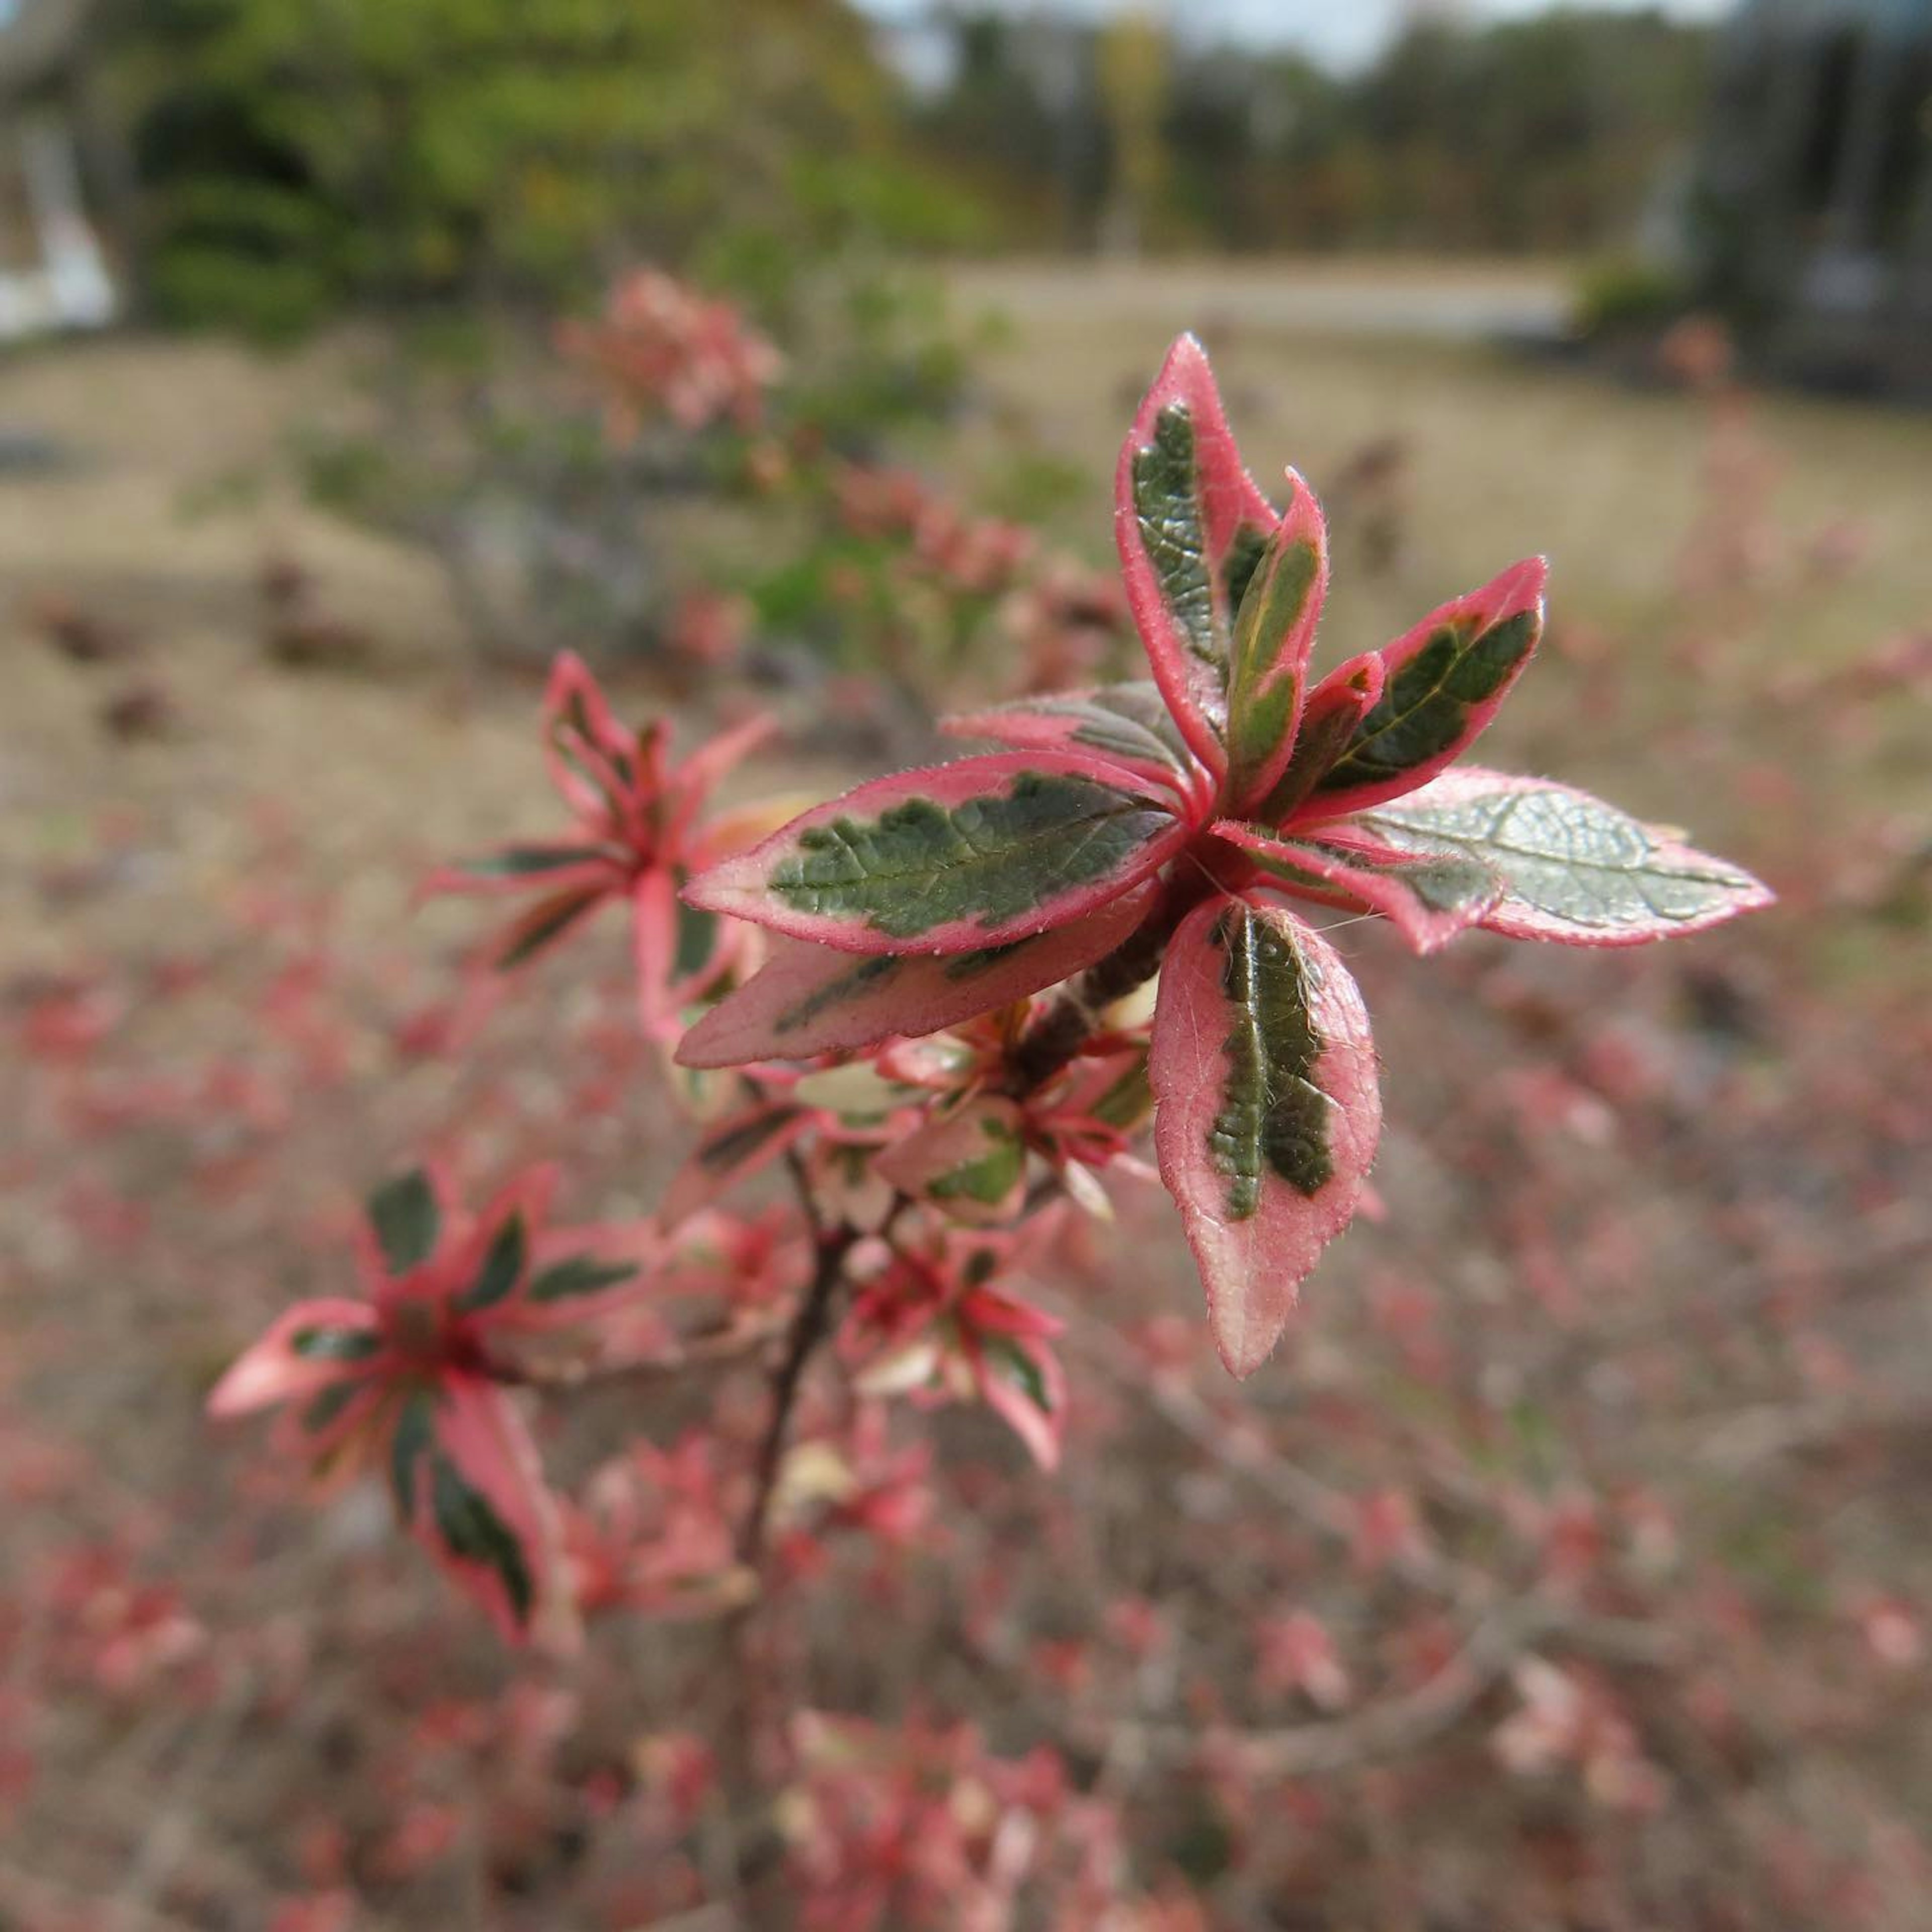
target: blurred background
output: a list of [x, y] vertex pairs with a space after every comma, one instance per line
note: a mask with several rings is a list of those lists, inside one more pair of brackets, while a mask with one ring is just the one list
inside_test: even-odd
[[[0, 1928], [9, 1932], [742, 1925], [1613, 1930], [1932, 1926], [1932, 0], [0, 0]], [[1553, 957], [1476, 935], [1426, 963], [1366, 924], [1340, 933], [1375, 1016], [1389, 1116], [1382, 1214], [1340, 1245], [1276, 1361], [1237, 1390], [1208, 1346], [1192, 1272], [1159, 1194], [1126, 1196], [1042, 1268], [1040, 1297], [1070, 1322], [1066, 1463], [1052, 1478], [971, 1412], [896, 1418], [897, 1511], [840, 1516], [860, 1475], [800, 1484], [773, 1667], [808, 1710], [768, 1888], [720, 1868], [713, 1834], [726, 1670], [714, 1624], [624, 1605], [574, 1664], [511, 1656], [352, 1492], [320, 1508], [200, 1407], [214, 1374], [292, 1297], [347, 1286], [346, 1233], [360, 1196], [428, 1150], [486, 1178], [530, 1157], [564, 1161], [577, 1218], [648, 1214], [682, 1142], [614, 928], [481, 1012], [463, 967], [477, 922], [412, 895], [430, 866], [554, 824], [535, 712], [544, 665], [564, 646], [596, 663], [627, 716], [669, 715], [686, 744], [753, 709], [777, 712], [784, 748], [740, 789], [829, 790], [932, 755], [938, 710], [1034, 689], [1139, 674], [1109, 558], [1110, 472], [1130, 412], [1184, 328], [1213, 354], [1251, 467], [1294, 464], [1325, 500], [1336, 585], [1324, 663], [1390, 637], [1520, 555], [1553, 559], [1551, 632], [1484, 762], [1565, 777], [1752, 867], [1778, 887], [1775, 911], [1655, 952]], [[565, 1486], [697, 1426], [742, 1443], [759, 1423], [759, 1382], [603, 1391], [544, 1418], [546, 1454]], [[933, 1899], [905, 1869], [905, 1846], [938, 1828], [1025, 1847], [1005, 1918]], [[670, 1536], [673, 1480], [626, 1464]]]

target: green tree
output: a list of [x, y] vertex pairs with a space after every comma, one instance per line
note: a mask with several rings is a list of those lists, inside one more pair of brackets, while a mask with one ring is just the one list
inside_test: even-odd
[[771, 267], [774, 248], [833, 248], [860, 232], [916, 241], [944, 234], [954, 212], [896, 150], [894, 97], [861, 20], [842, 0], [125, 0], [118, 21], [121, 82], [149, 202], [148, 249], [154, 298], [164, 314], [296, 327], [344, 298], [403, 304], [442, 298], [542, 299], [574, 295], [618, 262], [644, 255], [782, 284]]

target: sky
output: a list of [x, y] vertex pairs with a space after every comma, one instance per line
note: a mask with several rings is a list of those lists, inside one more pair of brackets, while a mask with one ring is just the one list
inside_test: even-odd
[[[1240, 40], [1294, 47], [1337, 67], [1355, 66], [1372, 57], [1402, 16], [1417, 9], [1406, 0], [1168, 0], [1164, 10], [1194, 39]], [[1137, 0], [974, 0], [1009, 13], [1049, 12], [1096, 17], [1124, 10]], [[1710, 19], [1728, 10], [1731, 0], [1593, 0], [1593, 4], [1630, 8], [1660, 4], [1663, 10], [1685, 19]], [[1518, 17], [1550, 10], [1554, 0], [1462, 0], [1455, 10], [1472, 19]], [[908, 21], [926, 11], [930, 0], [859, 0], [865, 10], [886, 21]], [[1161, 0], [1138, 0], [1151, 10], [1160, 10]]]

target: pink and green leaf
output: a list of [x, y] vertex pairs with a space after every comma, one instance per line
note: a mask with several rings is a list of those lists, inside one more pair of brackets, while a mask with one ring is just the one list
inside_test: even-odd
[[671, 1230], [781, 1156], [809, 1129], [814, 1119], [812, 1110], [786, 1100], [761, 1100], [724, 1119], [711, 1124], [667, 1190], [660, 1212], [664, 1227]]
[[541, 1633], [556, 1639], [574, 1628], [574, 1615], [565, 1585], [561, 1521], [526, 1429], [503, 1390], [469, 1376], [450, 1376], [414, 1396], [400, 1420], [392, 1466], [412, 1532], [460, 1587], [482, 1604], [507, 1639], [520, 1642]]
[[1034, 697], [941, 720], [940, 729], [954, 737], [986, 739], [1018, 748], [1064, 750], [1099, 758], [1138, 780], [1153, 780], [1190, 796], [1198, 767], [1157, 686], [1144, 680], [1073, 692]]
[[805, 814], [760, 846], [715, 865], [686, 887], [686, 903], [851, 952], [957, 953], [1007, 944], [1080, 919], [1148, 877], [1180, 848], [1187, 828], [1167, 806], [1100, 760], [1048, 752], [997, 754], [878, 780]]
[[208, 1413], [218, 1419], [239, 1416], [282, 1402], [312, 1396], [327, 1388], [360, 1382], [383, 1346], [374, 1311], [368, 1303], [335, 1298], [303, 1303], [288, 1310], [229, 1367], [208, 1397]]
[[1344, 662], [1318, 683], [1306, 700], [1287, 762], [1264, 798], [1245, 815], [1253, 822], [1271, 827], [1292, 822], [1298, 809], [1381, 698], [1386, 671], [1379, 652], [1367, 652]]
[[1307, 665], [1328, 584], [1327, 530], [1318, 502], [1303, 479], [1290, 470], [1288, 505], [1247, 586], [1234, 619], [1228, 698], [1228, 797], [1237, 813], [1264, 800], [1280, 778], [1294, 746], [1303, 707]]
[[1116, 478], [1116, 535], [1129, 601], [1160, 690], [1196, 754], [1218, 776], [1226, 772], [1233, 622], [1279, 519], [1243, 466], [1204, 352], [1192, 336], [1184, 336], [1174, 345], [1137, 414], [1121, 453]]
[[725, 941], [726, 928], [717, 915], [682, 903], [674, 874], [660, 866], [641, 872], [632, 888], [632, 935], [641, 1024], [646, 1034], [656, 1038], [675, 1028], [684, 1010], [697, 1001], [728, 968], [731, 957]]
[[1055, 1352], [1047, 1342], [1028, 1334], [979, 1332], [968, 1337], [963, 1346], [981, 1399], [1014, 1431], [1040, 1468], [1049, 1472], [1058, 1466], [1067, 1403], [1066, 1376]]
[[586, 665], [574, 652], [565, 652], [554, 662], [544, 699], [545, 754], [554, 785], [579, 818], [617, 832], [627, 830], [627, 806], [641, 794], [655, 793], [661, 772], [661, 734], [633, 736], [616, 720]]
[[968, 1226], [998, 1226], [1012, 1220], [1022, 1201], [1026, 1165], [1023, 1118], [1018, 1104], [1009, 1098], [982, 1095], [934, 1118], [879, 1156], [876, 1164], [879, 1175], [906, 1194], [926, 1200]]
[[1479, 590], [1442, 606], [1382, 652], [1385, 674], [1380, 697], [1353, 730], [1339, 754], [1316, 780], [1300, 817], [1328, 818], [1361, 810], [1420, 786], [1453, 762], [1486, 728], [1534, 652], [1541, 634], [1546, 562], [1540, 557], [1520, 562]]
[[1504, 888], [1495, 872], [1478, 859], [1458, 853], [1399, 853], [1349, 841], [1346, 824], [1328, 829], [1335, 836], [1292, 838], [1230, 821], [1219, 821], [1214, 828], [1217, 835], [1242, 851], [1259, 868], [1263, 879], [1288, 892], [1328, 904], [1365, 909], [1387, 918], [1418, 954], [1430, 953], [1482, 920], [1498, 904]]
[[1139, 925], [1158, 887], [1148, 881], [1064, 926], [1001, 946], [944, 956], [880, 953], [860, 956], [799, 940], [778, 940], [769, 962], [745, 986], [728, 996], [686, 1033], [676, 1055], [679, 1064], [704, 1069], [862, 1049], [896, 1036], [915, 1036], [937, 1032], [1072, 976], [1114, 950]]
[[526, 1285], [514, 1301], [505, 1306], [493, 1324], [493, 1332], [540, 1334], [562, 1329], [592, 1328], [616, 1306], [628, 1307], [653, 1281], [658, 1252], [655, 1240], [645, 1240], [639, 1228], [578, 1227], [546, 1233], [535, 1240]]
[[1237, 1377], [1252, 1374], [1274, 1347], [1322, 1250], [1352, 1220], [1379, 1136], [1380, 1106], [1374, 1052], [1360, 993], [1334, 950], [1287, 911], [1220, 898], [1195, 909], [1176, 933], [1162, 969], [1148, 1071], [1156, 1104], [1156, 1146], [1163, 1181], [1176, 1201], [1207, 1292], [1211, 1329], [1224, 1363]]
[[1693, 932], [1772, 902], [1774, 894], [1746, 871], [1684, 845], [1673, 832], [1648, 826], [1576, 788], [1472, 767], [1446, 772], [1425, 787], [1364, 813], [1345, 829], [1393, 856], [1448, 855], [1487, 866], [1502, 881], [1502, 895], [1479, 923], [1508, 937], [1586, 946], [1632, 945]]
[[385, 1272], [392, 1279], [399, 1278], [428, 1262], [440, 1244], [448, 1216], [448, 1190], [431, 1170], [418, 1167], [394, 1177], [373, 1192], [365, 1204], [368, 1222]]
[[496, 1222], [473, 1267], [468, 1284], [458, 1290], [451, 1300], [452, 1310], [464, 1315], [484, 1313], [496, 1308], [517, 1293], [527, 1273], [530, 1249], [530, 1227], [522, 1209], [514, 1208]]
[[540, 884], [555, 892], [604, 886], [620, 871], [621, 861], [614, 848], [579, 842], [513, 845], [442, 866], [430, 875], [420, 890], [424, 893], [501, 894], [526, 890]]
[[550, 893], [526, 910], [489, 943], [484, 955], [484, 962], [492, 970], [507, 974], [528, 964], [557, 942], [610, 896], [611, 880], [608, 874], [593, 882], [571, 886]]

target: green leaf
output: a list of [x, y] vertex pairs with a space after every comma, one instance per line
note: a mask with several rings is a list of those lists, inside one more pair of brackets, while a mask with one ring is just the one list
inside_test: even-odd
[[369, 1198], [366, 1210], [390, 1275], [400, 1276], [429, 1259], [442, 1234], [440, 1210], [428, 1174], [417, 1168], [390, 1180]]
[[1006, 1198], [1020, 1179], [1026, 1157], [1024, 1142], [1006, 1122], [992, 1116], [981, 1117], [977, 1124], [986, 1148], [981, 1154], [962, 1162], [927, 1182], [926, 1192], [934, 1201], [964, 1200], [993, 1207]]
[[398, 1512], [406, 1520], [412, 1512], [416, 1499], [415, 1474], [418, 1462], [433, 1441], [434, 1431], [434, 1396], [429, 1390], [418, 1388], [410, 1394], [399, 1412], [390, 1446], [389, 1480]]
[[1512, 568], [1484, 589], [1445, 606], [1383, 653], [1388, 674], [1380, 698], [1358, 724], [1342, 754], [1316, 782], [1318, 796], [1375, 787], [1383, 796], [1408, 774], [1419, 780], [1450, 759], [1482, 730], [1539, 641], [1542, 626], [1540, 593], [1544, 568], [1540, 559]]
[[575, 1256], [560, 1262], [539, 1274], [532, 1283], [526, 1299], [532, 1304], [548, 1304], [594, 1293], [633, 1279], [640, 1270], [635, 1263], [602, 1262], [591, 1256]]
[[1132, 465], [1132, 492], [1136, 521], [1164, 603], [1187, 650], [1202, 662], [1225, 674], [1226, 651], [1217, 631], [1213, 584], [1207, 556], [1207, 539], [1196, 478], [1195, 430], [1190, 412], [1184, 405], [1172, 403], [1156, 416], [1150, 440], [1135, 454]]
[[498, 1304], [514, 1291], [523, 1274], [527, 1256], [527, 1236], [524, 1218], [520, 1210], [512, 1214], [495, 1236], [473, 1285], [454, 1300], [454, 1307], [464, 1312], [476, 1312]]
[[1368, 653], [1339, 668], [1311, 692], [1300, 720], [1286, 766], [1264, 800], [1246, 814], [1257, 824], [1273, 826], [1286, 824], [1307, 799], [1326, 772], [1343, 753], [1381, 687], [1383, 670], [1379, 658]]
[[527, 1559], [520, 1542], [486, 1497], [471, 1485], [446, 1456], [436, 1453], [431, 1461], [431, 1514], [436, 1533], [447, 1549], [458, 1558], [491, 1568], [502, 1579], [518, 1622], [527, 1624], [534, 1602], [535, 1591]]
[[1014, 1384], [1042, 1414], [1052, 1416], [1054, 1407], [1050, 1389], [1039, 1365], [1031, 1355], [1010, 1336], [995, 1336], [987, 1337], [982, 1346], [986, 1358], [1006, 1381]]
[[1156, 686], [1150, 680], [1136, 680], [1102, 687], [1081, 696], [1060, 700], [1057, 707], [1052, 700], [1030, 700], [1034, 708], [1043, 712], [1058, 708], [1079, 720], [1071, 742], [1102, 752], [1143, 763], [1161, 763], [1184, 771], [1192, 758]]
[[586, 863], [610, 856], [599, 848], [580, 845], [512, 847], [457, 862], [454, 869], [479, 879], [533, 877]]
[[290, 1351], [306, 1360], [353, 1363], [368, 1360], [379, 1352], [383, 1344], [380, 1334], [363, 1329], [340, 1329], [317, 1327], [298, 1329], [290, 1338]]
[[566, 891], [541, 904], [515, 928], [491, 962], [496, 970], [506, 972], [524, 964], [603, 902], [607, 895], [601, 886], [593, 886], [580, 891]]
[[1290, 472], [1291, 499], [1283, 517], [1263, 550], [1234, 620], [1228, 695], [1228, 796], [1244, 810], [1272, 786], [1287, 759], [1301, 710], [1306, 667], [1324, 594], [1326, 536], [1320, 512], [1306, 487]]
[[1305, 1196], [1313, 1196], [1334, 1172], [1328, 1144], [1332, 1102], [1311, 1077], [1324, 1044], [1313, 1025], [1304, 960], [1280, 930], [1237, 905], [1217, 922], [1211, 941], [1222, 954], [1222, 980], [1232, 1022], [1223, 1046], [1226, 1070], [1222, 1102], [1209, 1130], [1209, 1157], [1226, 1178], [1226, 1210], [1229, 1220], [1247, 1220], [1260, 1206], [1263, 1174], [1270, 1170]]
[[768, 883], [773, 894], [796, 910], [821, 918], [862, 919], [874, 930], [897, 940], [916, 939], [940, 928], [975, 921], [991, 926], [1022, 918], [1048, 902], [1123, 871], [1173, 819], [1148, 801], [1096, 779], [1064, 773], [1021, 772], [1005, 790], [970, 797], [950, 808], [930, 798], [910, 797], [868, 820], [847, 816], [800, 832], [796, 852], [776, 866]]
[[1090, 750], [1132, 768], [1177, 776], [1187, 772], [1193, 758], [1157, 686], [1150, 680], [1121, 682], [1082, 692], [1034, 696], [942, 720], [942, 728], [954, 736], [986, 738], [1017, 746], [1066, 746]]

